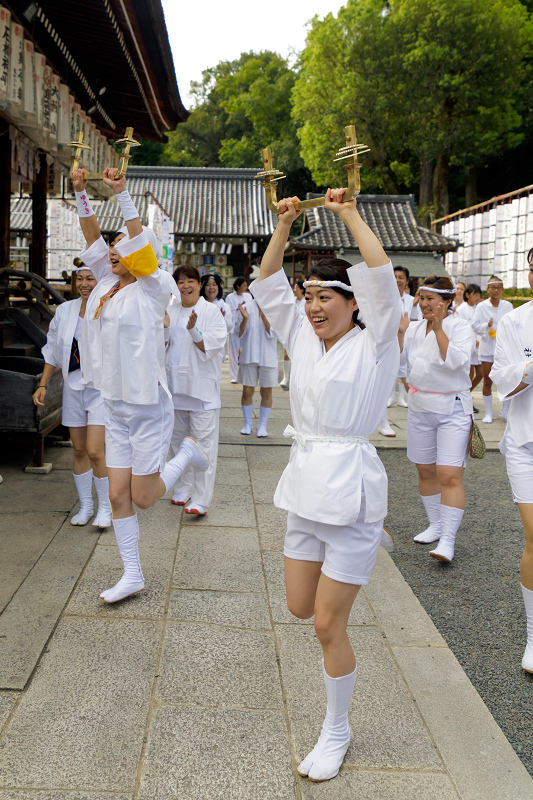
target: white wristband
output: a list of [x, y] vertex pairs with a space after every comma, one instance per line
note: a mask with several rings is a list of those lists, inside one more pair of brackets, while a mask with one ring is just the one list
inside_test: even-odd
[[194, 328], [188, 329], [192, 339], [194, 343], [199, 343], [203, 341], [203, 333], [195, 326]]
[[533, 361], [531, 361], [526, 364], [524, 371], [522, 382], [529, 385], [533, 383]]
[[125, 221], [130, 221], [138, 218], [139, 214], [134, 204], [128, 191], [126, 190], [116, 195], [116, 199], [120, 207]]
[[86, 190], [84, 190], [80, 192], [75, 191], [75, 195], [76, 201], [77, 211], [80, 218], [87, 218], [94, 215], [94, 212], [91, 206]]

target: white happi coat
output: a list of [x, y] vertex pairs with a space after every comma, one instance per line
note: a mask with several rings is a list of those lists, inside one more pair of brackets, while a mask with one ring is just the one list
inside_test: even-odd
[[[184, 395], [198, 399], [205, 403], [211, 403], [216, 394], [220, 395], [223, 353], [227, 334], [226, 325], [218, 306], [200, 297], [196, 306], [187, 309], [188, 315], [178, 320], [182, 306], [182, 302], [174, 297], [168, 309], [170, 320], [170, 337], [165, 359], [169, 387], [171, 394]], [[198, 317], [196, 327], [202, 331], [205, 353], [196, 347], [186, 327], [188, 319], [194, 309]]]
[[221, 298], [216, 298], [212, 303], [217, 306], [223, 314], [223, 316], [226, 326], [227, 332], [229, 333], [233, 332], [234, 325], [233, 318], [233, 313], [229, 305]]
[[[499, 323], [494, 362], [489, 378], [497, 385], [498, 396], [502, 401], [521, 383], [525, 367], [533, 358], [533, 300], [507, 314]], [[530, 384], [528, 387], [510, 398], [506, 433], [510, 432], [515, 444], [520, 446], [533, 441], [533, 388]]]
[[489, 298], [477, 304], [472, 324], [475, 333], [481, 337], [479, 349], [479, 355], [482, 361], [484, 357], [493, 358], [495, 350], [495, 343], [497, 336], [489, 336], [489, 330], [488, 323], [491, 318], [493, 319], [492, 331], [496, 332], [500, 320], [514, 309], [512, 305], [508, 300], [500, 299], [498, 306], [494, 307]]
[[348, 274], [367, 327], [362, 331], [357, 327], [351, 330], [327, 352], [308, 319], [298, 312], [293, 294], [282, 269], [263, 281], [254, 281], [251, 290], [287, 351], [292, 363], [290, 393], [292, 418], [298, 437], [292, 446], [289, 463], [280, 480], [274, 498], [275, 505], [309, 519], [341, 526], [355, 523], [360, 512], [362, 491], [366, 494], [365, 522], [379, 522], [387, 515], [387, 475], [373, 445], [349, 440], [306, 441], [304, 436], [337, 437], [370, 436], [380, 423], [398, 371], [400, 356], [397, 334], [401, 313], [400, 299], [391, 262], [385, 266], [368, 269], [364, 263], [348, 268]]
[[427, 320], [411, 323], [406, 332], [401, 360], [407, 365], [407, 381], [412, 388], [408, 396], [409, 409], [422, 412], [434, 412], [442, 414], [453, 414], [456, 395], [460, 398], [465, 414], [472, 414], [473, 407], [470, 390], [471, 382], [469, 375], [471, 355], [475, 340], [470, 324], [451, 313], [443, 321], [442, 328], [449, 340], [445, 362], [441, 356], [435, 333], [432, 329], [426, 336]]
[[[463, 303], [457, 308], [455, 312], [458, 317], [468, 322], [472, 327], [475, 311], [477, 306], [471, 306], [464, 300]], [[476, 365], [480, 364], [479, 355], [479, 344], [480, 338], [474, 331], [474, 347], [472, 352], [471, 365]]]
[[79, 297], [58, 306], [54, 316], [50, 322], [46, 344], [41, 351], [45, 362], [57, 368], [61, 368], [64, 382], [68, 381], [70, 359], [73, 341], [83, 298]]
[[[119, 290], [115, 296], [103, 305], [99, 319], [93, 319], [101, 298], [118, 282], [118, 277], [112, 273], [108, 247], [102, 237], [80, 253], [80, 258], [91, 270], [98, 281], [87, 302], [81, 340], [82, 385], [99, 389], [104, 399], [135, 404], [155, 405], [159, 403], [158, 383], [170, 395], [167, 387], [165, 369], [164, 315], [171, 298], [171, 276], [157, 267], [154, 271]], [[145, 232], [124, 243], [120, 241], [114, 247], [121, 258], [134, 259], [136, 253], [151, 246]]]
[[[278, 368], [277, 343], [277, 336], [273, 329], [275, 327], [261, 305], [261, 307], [270, 324], [270, 332], [266, 329], [259, 312], [258, 304], [252, 296], [248, 296], [244, 304], [249, 316], [243, 335], [239, 338], [240, 344], [240, 365], [255, 364], [261, 367]], [[234, 316], [235, 321], [234, 326], [235, 333], [238, 335], [243, 316], [238, 308]], [[290, 287], [287, 281], [287, 286]]]

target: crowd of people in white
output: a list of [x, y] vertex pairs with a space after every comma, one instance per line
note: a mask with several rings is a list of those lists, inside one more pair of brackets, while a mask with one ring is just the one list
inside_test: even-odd
[[448, 276], [427, 278], [415, 295], [409, 293], [409, 270], [391, 264], [376, 236], [359, 216], [355, 200], [343, 202], [344, 188], [326, 192], [326, 208], [340, 217], [356, 240], [364, 263], [354, 266], [340, 259], [322, 259], [292, 288], [283, 269], [283, 256], [293, 221], [299, 216], [296, 197], [280, 201], [277, 227], [261, 261], [259, 277], [249, 287], [245, 278], [236, 278], [233, 292], [224, 300], [221, 279], [184, 264], [172, 276], [159, 268], [159, 248], [151, 230], [142, 226], [124, 179], [108, 168], [103, 179], [115, 194], [126, 224], [105, 243], [86, 192], [86, 171], [72, 174], [80, 220], [86, 243], [77, 273], [78, 297], [58, 307], [43, 352], [45, 368], [33, 402], [44, 405], [48, 380], [57, 367], [63, 373], [63, 424], [69, 427], [74, 451], [74, 478], [81, 503], [73, 525], [87, 525], [94, 513], [92, 487], [96, 486], [98, 509], [92, 525], [104, 529], [112, 524], [125, 571], [117, 584], [101, 593], [102, 601], [113, 604], [145, 589], [139, 556], [139, 527], [133, 504], [146, 509], [172, 489], [172, 502], [191, 515], [206, 515], [213, 497], [217, 463], [223, 358], [227, 343], [230, 381], [242, 384], [243, 436], [252, 436], [254, 387], [260, 390], [258, 437], [267, 437], [273, 390], [278, 382], [278, 340], [284, 347], [282, 387], [290, 391], [292, 422], [284, 434], [293, 438], [289, 463], [278, 484], [273, 503], [288, 512], [284, 553], [287, 603], [295, 617], [312, 618], [323, 652], [322, 667], [327, 697], [327, 712], [317, 744], [297, 768], [312, 781], [330, 780], [338, 773], [350, 741], [348, 709], [356, 677], [356, 659], [347, 634], [348, 617], [360, 587], [368, 583], [381, 544], [390, 542], [382, 526], [387, 513], [387, 475], [369, 438], [377, 429], [384, 436], [395, 436], [386, 412], [395, 402], [408, 409], [407, 458], [416, 465], [428, 525], [413, 541], [435, 544], [429, 555], [449, 564], [465, 508], [463, 479], [473, 422], [472, 389], [483, 380], [484, 424], [492, 423], [492, 382], [496, 385], [507, 425], [500, 448], [505, 457], [514, 500], [518, 504], [526, 536], [520, 576], [528, 623], [523, 668], [533, 673], [533, 322], [533, 300], [516, 309], [503, 298], [503, 282], [495, 275], [488, 282], [488, 299], [481, 301], [480, 286], [457, 284]]

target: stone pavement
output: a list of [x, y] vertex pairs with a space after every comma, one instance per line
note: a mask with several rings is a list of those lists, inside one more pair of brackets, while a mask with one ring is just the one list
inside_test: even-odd
[[[76, 509], [69, 450], [49, 448], [47, 457], [55, 466], [50, 476], [26, 475], [20, 471], [22, 456], [10, 454], [15, 466], [1, 468], [0, 604], [0, 800], [310, 800], [314, 798], [352, 800], [533, 800], [533, 782], [444, 641], [387, 554], [381, 550], [371, 584], [360, 593], [350, 618], [349, 632], [360, 663], [350, 717], [353, 739], [339, 778], [322, 785], [297, 777], [296, 766], [316, 741], [325, 709], [319, 646], [311, 623], [294, 620], [286, 609], [283, 582], [284, 513], [272, 506], [273, 491], [290, 452], [281, 432], [289, 420], [287, 393], [277, 390], [269, 440], [241, 437], [240, 392], [224, 378], [220, 457], [215, 495], [209, 515], [197, 520], [186, 517], [165, 498], [149, 510], [140, 512], [141, 558], [148, 588], [141, 594], [113, 607], [102, 604], [97, 595], [122, 573], [113, 535], [70, 526], [68, 518]], [[392, 408], [391, 419], [397, 427], [399, 447], [406, 411]]]

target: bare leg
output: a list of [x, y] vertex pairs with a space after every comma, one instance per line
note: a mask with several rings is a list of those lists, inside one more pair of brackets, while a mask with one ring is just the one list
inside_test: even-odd
[[423, 496], [430, 496], [440, 494], [440, 484], [437, 475], [437, 468], [436, 464], [423, 464], [425, 465], [416, 464], [419, 478], [419, 484], [420, 494]]
[[441, 505], [449, 506], [460, 509], [464, 509], [465, 505], [465, 496], [463, 482], [464, 468], [460, 467], [441, 466], [437, 466], [436, 469], [441, 495]]
[[103, 478], [107, 476], [107, 471], [105, 463], [105, 430], [104, 426], [89, 425], [86, 429], [86, 439], [87, 451], [93, 471], [94, 476], [98, 478]]
[[518, 506], [525, 532], [526, 542], [521, 561], [520, 575], [522, 585], [529, 590], [533, 592], [533, 504], [529, 504], [519, 503]]
[[87, 450], [87, 427], [71, 427], [69, 430], [74, 452], [74, 460], [73, 471], [75, 475], [80, 475], [88, 472], [91, 468], [91, 466]]
[[354, 671], [356, 664], [355, 656], [347, 634], [347, 625], [350, 612], [359, 590], [360, 586], [351, 584], [341, 583], [321, 574], [318, 583], [315, 604], [315, 619], [314, 626], [324, 654], [324, 666], [328, 675], [333, 678], [344, 676]]

